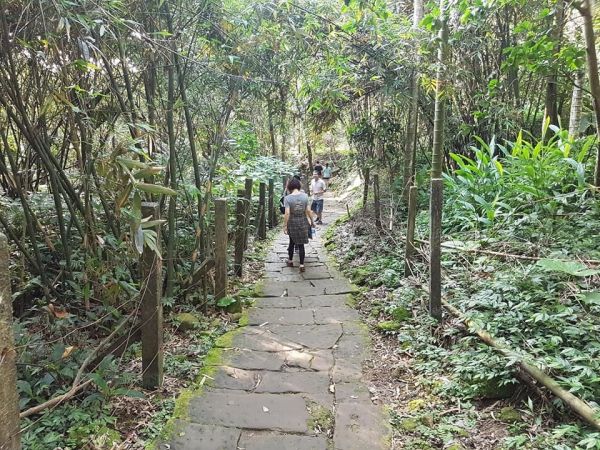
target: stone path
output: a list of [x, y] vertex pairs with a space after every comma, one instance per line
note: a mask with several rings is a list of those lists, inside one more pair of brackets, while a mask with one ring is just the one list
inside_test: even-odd
[[[180, 450], [369, 450], [386, 449], [388, 432], [384, 413], [371, 402], [369, 393], [362, 379], [362, 364], [369, 352], [368, 332], [361, 326], [357, 312], [347, 305], [348, 295], [354, 289], [347, 280], [334, 271], [327, 258], [322, 242], [325, 227], [321, 226], [315, 239], [307, 247], [305, 274], [285, 266], [287, 237], [281, 232], [265, 262], [266, 273], [261, 297], [249, 311], [249, 324], [234, 336], [230, 348], [223, 348], [223, 360], [209, 386], [200, 396], [190, 399], [188, 420], [178, 422], [171, 442], [161, 445], [161, 449]], [[343, 210], [333, 199], [326, 199], [326, 220], [332, 222]]]

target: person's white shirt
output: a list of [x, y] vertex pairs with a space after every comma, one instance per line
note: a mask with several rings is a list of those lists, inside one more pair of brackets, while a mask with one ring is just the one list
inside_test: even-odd
[[311, 191], [313, 198], [313, 200], [322, 200], [323, 198], [324, 193], [326, 190], [326, 183], [321, 179], [320, 178], [316, 179], [313, 178], [310, 185]]

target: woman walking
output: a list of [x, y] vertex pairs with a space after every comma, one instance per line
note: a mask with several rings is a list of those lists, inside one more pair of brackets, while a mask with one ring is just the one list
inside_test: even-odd
[[300, 262], [300, 271], [304, 273], [305, 267], [304, 268], [305, 250], [304, 245], [308, 243], [308, 239], [310, 226], [314, 226], [311, 211], [309, 207], [309, 199], [307, 194], [301, 191], [301, 184], [298, 179], [294, 178], [288, 182], [287, 189], [288, 194], [284, 200], [285, 211], [284, 222], [284, 232], [289, 235], [288, 258], [287, 265], [293, 267], [294, 246], [298, 247]]

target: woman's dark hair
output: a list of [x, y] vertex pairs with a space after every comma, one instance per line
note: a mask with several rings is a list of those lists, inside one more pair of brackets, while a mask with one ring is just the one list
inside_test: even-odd
[[298, 190], [302, 189], [301, 188], [301, 184], [299, 180], [295, 178], [293, 178], [288, 182], [287, 187], [288, 192], [292, 192], [297, 189]]

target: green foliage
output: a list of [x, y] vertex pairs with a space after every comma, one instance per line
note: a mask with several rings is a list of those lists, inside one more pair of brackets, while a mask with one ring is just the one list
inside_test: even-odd
[[447, 209], [445, 224], [448, 230], [489, 227], [498, 222], [525, 219], [535, 214], [557, 214], [577, 207], [576, 202], [587, 195], [586, 172], [589, 168], [588, 157], [594, 139], [590, 138], [575, 141], [563, 130], [551, 127], [555, 134], [545, 142], [541, 140], [535, 143], [525, 140], [520, 132], [515, 142], [498, 145], [493, 138], [488, 145], [478, 138], [479, 147], [470, 147], [474, 158], [452, 153], [451, 157], [458, 166], [451, 175], [445, 174], [446, 186], [446, 204], [453, 206]]

